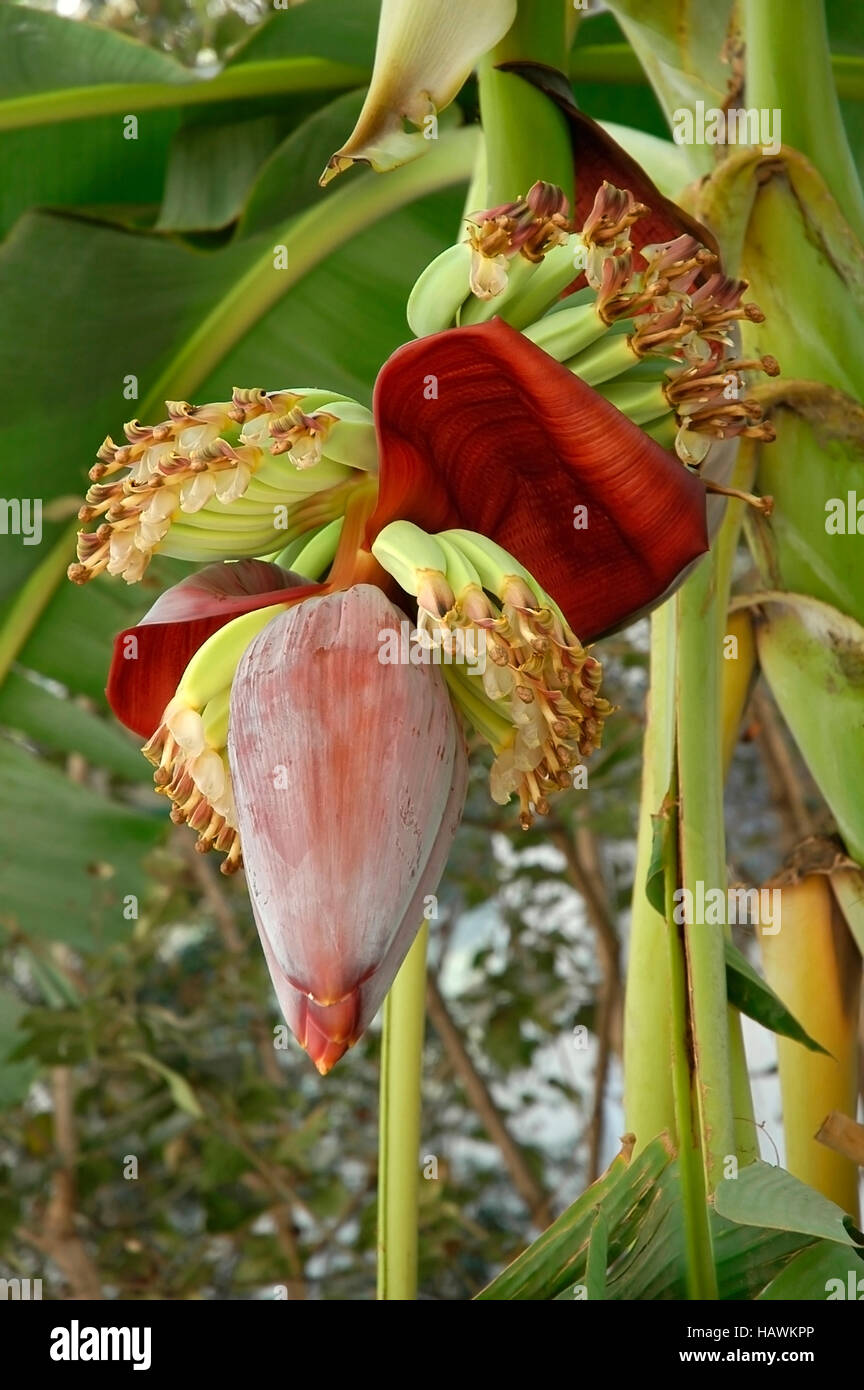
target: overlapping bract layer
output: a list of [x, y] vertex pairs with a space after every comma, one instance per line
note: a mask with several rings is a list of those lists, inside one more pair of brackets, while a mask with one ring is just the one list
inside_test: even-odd
[[232, 689], [228, 749], [249, 888], [264, 949], [286, 1021], [324, 1073], [361, 1034], [377, 1010], [418, 929], [424, 910], [424, 898], [435, 891], [462, 810], [467, 778], [467, 762], [458, 723], [439, 671], [431, 665], [387, 665], [378, 660], [386, 633], [399, 630], [406, 617], [376, 587], [361, 584], [344, 591], [313, 598], [277, 617], [253, 640], [240, 662]]

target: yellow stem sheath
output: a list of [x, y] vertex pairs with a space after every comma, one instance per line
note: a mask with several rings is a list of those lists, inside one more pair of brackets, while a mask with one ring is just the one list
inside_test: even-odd
[[832, 1109], [855, 1117], [858, 1092], [858, 1021], [861, 985], [861, 956], [837, 907], [826, 875], [813, 874], [782, 888], [780, 930], [774, 936], [759, 932], [766, 979], [809, 1034], [832, 1055], [828, 1056], [810, 1051], [791, 1039], [777, 1038], [786, 1149], [786, 1165], [790, 1172], [834, 1201], [858, 1220], [858, 1175], [856, 1166], [848, 1159], [817, 1142], [815, 1135]]

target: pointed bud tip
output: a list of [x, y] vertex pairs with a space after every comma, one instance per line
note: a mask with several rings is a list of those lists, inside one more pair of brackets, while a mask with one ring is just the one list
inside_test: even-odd
[[357, 1035], [356, 1029], [360, 1006], [360, 989], [355, 989], [348, 995], [332, 1004], [321, 1004], [312, 999], [306, 999], [305, 1022], [305, 1036], [299, 1040], [318, 1071], [322, 1076], [327, 1074], [355, 1042]]
[[335, 1065], [348, 1049], [344, 1046], [331, 1045], [326, 1048], [322, 1054], [318, 1055], [307, 1049], [308, 1053], [318, 1072], [322, 1077], [328, 1075]]

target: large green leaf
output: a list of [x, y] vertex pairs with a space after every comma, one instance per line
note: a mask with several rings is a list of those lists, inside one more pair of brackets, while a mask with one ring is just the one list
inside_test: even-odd
[[141, 859], [163, 839], [167, 826], [156, 798], [152, 816], [122, 806], [86, 786], [75, 785], [59, 771], [39, 761], [5, 739], [0, 739], [0, 780], [3, 802], [4, 852], [0, 866], [0, 927], [31, 936], [59, 939], [74, 947], [86, 947], [121, 939], [129, 934], [134, 904], [126, 900], [132, 895], [142, 907], [149, 887]]
[[476, 1297], [479, 1301], [516, 1299], [534, 1301], [552, 1300], [583, 1279], [593, 1236], [598, 1239], [597, 1214], [602, 1209], [608, 1231], [608, 1254], [611, 1260], [629, 1248], [643, 1219], [650, 1208], [659, 1178], [672, 1161], [673, 1156], [665, 1139], [657, 1138], [629, 1163], [621, 1153], [608, 1170], [521, 1255]]
[[[343, 94], [317, 111], [299, 126], [274, 152], [261, 170], [244, 208], [237, 235], [251, 235], [285, 219], [292, 211], [297, 212], [328, 194], [318, 185], [318, 178], [332, 152], [334, 139], [339, 144], [345, 130], [352, 129], [361, 108], [365, 94], [362, 90]], [[371, 177], [361, 173], [359, 177]]]
[[772, 1229], [803, 1234], [843, 1245], [854, 1251], [856, 1240], [850, 1218], [840, 1207], [783, 1169], [758, 1160], [741, 1169], [736, 1178], [726, 1178], [715, 1188], [715, 1210], [729, 1221], [752, 1226], [759, 1225]]
[[[248, 264], [249, 248], [227, 249], [217, 255], [204, 255], [154, 236], [135, 236], [73, 218], [36, 213], [25, 215], [0, 250], [0, 291], [6, 328], [0, 343], [0, 393], [3, 427], [4, 487], [7, 496], [52, 498], [80, 495], [86, 484], [86, 472], [103, 437], [136, 412], [136, 403], [123, 398], [125, 377], [136, 376], [142, 392], [169, 355], [178, 334], [188, 334]], [[38, 561], [40, 548], [3, 537], [1, 595], [13, 592], [29, 568]], [[58, 532], [46, 527], [49, 542]]]
[[163, 195], [165, 159], [178, 121], [174, 111], [153, 111], [139, 121], [136, 139], [125, 139], [123, 116], [91, 119], [72, 124], [59, 124], [46, 129], [8, 131], [2, 134], [5, 167], [16, 169], [16, 177], [0, 180], [0, 237], [6, 235], [20, 216], [33, 206], [68, 205], [90, 209], [102, 216], [128, 222], [151, 219]]
[[[348, 11], [335, 0], [308, 0], [302, 7], [276, 12], [215, 77], [205, 78], [148, 46], [106, 28], [18, 6], [0, 8], [0, 120], [6, 164], [17, 173], [0, 186], [0, 237], [31, 206], [60, 205], [92, 208], [109, 219], [153, 221], [166, 187], [166, 163], [170, 171], [161, 225], [182, 228], [220, 226], [235, 216], [263, 158], [321, 96], [363, 82], [372, 60], [377, 20], [377, 0], [361, 0]], [[178, 129], [181, 108], [208, 112]]]
[[[650, 1211], [639, 1231], [638, 1241], [618, 1262], [610, 1275], [606, 1297], [618, 1301], [681, 1301], [687, 1299], [687, 1255], [677, 1163], [661, 1177]], [[798, 1233], [773, 1231], [760, 1225], [737, 1225], [712, 1212], [710, 1221], [719, 1298], [724, 1301], [753, 1299], [809, 1242], [809, 1238]]]
[[[237, 385], [320, 384], [369, 397], [378, 367], [407, 334], [403, 306], [418, 271], [450, 240], [462, 199], [445, 193], [400, 212], [400, 203], [466, 176], [473, 150], [472, 133], [465, 131], [439, 141], [427, 158], [374, 183], [347, 185], [297, 223], [208, 254], [152, 234], [133, 235], [82, 220], [38, 213], [25, 216], [0, 250], [0, 288], [7, 330], [0, 342], [0, 400], [6, 488], [10, 497], [39, 495], [43, 500], [82, 493], [88, 468], [106, 432], [116, 434], [130, 414], [162, 410], [161, 400], [182, 398], [208, 378], [203, 388], [215, 400]], [[38, 548], [5, 537], [1, 594], [12, 592], [38, 558]], [[273, 242], [290, 248], [288, 271], [274, 265]], [[138, 380], [138, 401], [124, 400], [124, 382], [130, 374]], [[63, 274], [46, 277], [45, 266], [63, 267]], [[383, 236], [389, 254], [380, 256]]]
[[52, 688], [45, 681], [21, 670], [12, 670], [0, 688], [0, 725], [19, 731], [40, 748], [54, 752], [80, 754], [88, 761], [128, 780], [151, 781], [152, 771], [136, 747], [136, 742], [112, 721], [96, 714]]
[[333, 62], [371, 72], [377, 36], [380, 0], [353, 0], [347, 5], [341, 0], [304, 0], [303, 4], [277, 11], [262, 25], [252, 32], [246, 41], [237, 47], [231, 59], [230, 67], [292, 62], [323, 54]]
[[[830, 1241], [819, 1241], [795, 1257], [758, 1295], [761, 1301], [826, 1301], [829, 1297], [850, 1298], [850, 1286], [854, 1291], [851, 1296], [858, 1302], [864, 1297], [864, 1283], [858, 1293], [858, 1282], [864, 1278], [864, 1256], [861, 1251], [849, 1251]], [[831, 1282], [840, 1280], [840, 1287]]]
[[227, 121], [188, 121], [180, 127], [172, 144], [167, 168], [164, 197], [157, 224], [158, 229], [185, 231], [223, 228], [239, 217], [260, 168], [280, 143], [280, 121], [275, 114], [263, 114]]
[[194, 82], [196, 77], [169, 56], [123, 35], [108, 27], [63, 18], [51, 13], [24, 6], [11, 5], [0, 10], [0, 96], [4, 103], [36, 94], [72, 89], [87, 89], [99, 85], [136, 84], [150, 82]]
[[[98, 205], [158, 203], [162, 195], [166, 152], [178, 118], [172, 111], [155, 111], [139, 116], [135, 139], [124, 138], [133, 128], [124, 124], [123, 116], [138, 114], [131, 98], [127, 108], [109, 117], [94, 117], [71, 124], [59, 119], [48, 128], [6, 130], [3, 135], [4, 164], [16, 174], [0, 181], [0, 237], [10, 228], [21, 213], [33, 205], [55, 204]], [[4, 112], [19, 108], [35, 94], [106, 84], [175, 83], [193, 80], [172, 58], [108, 30], [18, 6], [0, 8], [0, 129]]]
[[[575, 1297], [621, 1301], [658, 1301], [687, 1299], [687, 1250], [683, 1218], [679, 1170], [662, 1139], [656, 1139], [628, 1167], [623, 1156], [491, 1284], [478, 1295], [478, 1299], [561, 1300]], [[711, 1211], [711, 1230], [721, 1300], [753, 1299], [813, 1238], [809, 1233], [773, 1229], [771, 1222], [757, 1220], [742, 1225]]]
[[19, 129], [106, 114], [122, 114], [308, 90], [322, 90], [361, 84], [371, 67], [377, 26], [378, 0], [354, 0], [348, 10], [339, 0], [305, 0], [304, 5], [278, 11], [237, 50], [221, 74], [205, 78], [141, 43], [105, 28], [14, 5], [0, 12], [0, 130]]

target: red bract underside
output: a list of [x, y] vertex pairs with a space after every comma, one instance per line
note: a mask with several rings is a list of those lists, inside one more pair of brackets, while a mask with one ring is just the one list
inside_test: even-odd
[[144, 739], [153, 735], [191, 657], [214, 632], [243, 613], [323, 592], [326, 586], [307, 583], [276, 565], [247, 558], [236, 563], [214, 563], [177, 584], [160, 597], [138, 625], [121, 632], [115, 640], [106, 693], [111, 708], [119, 720]]
[[[379, 374], [375, 398], [381, 464], [379, 501], [367, 534], [368, 543], [388, 522], [405, 518], [431, 532], [457, 525], [483, 533], [512, 553], [557, 601], [580, 640], [592, 640], [660, 599], [687, 565], [707, 549], [704, 486], [678, 462], [596, 392], [500, 320], [449, 331], [402, 346]], [[574, 508], [587, 506], [587, 528], [574, 530]]]

